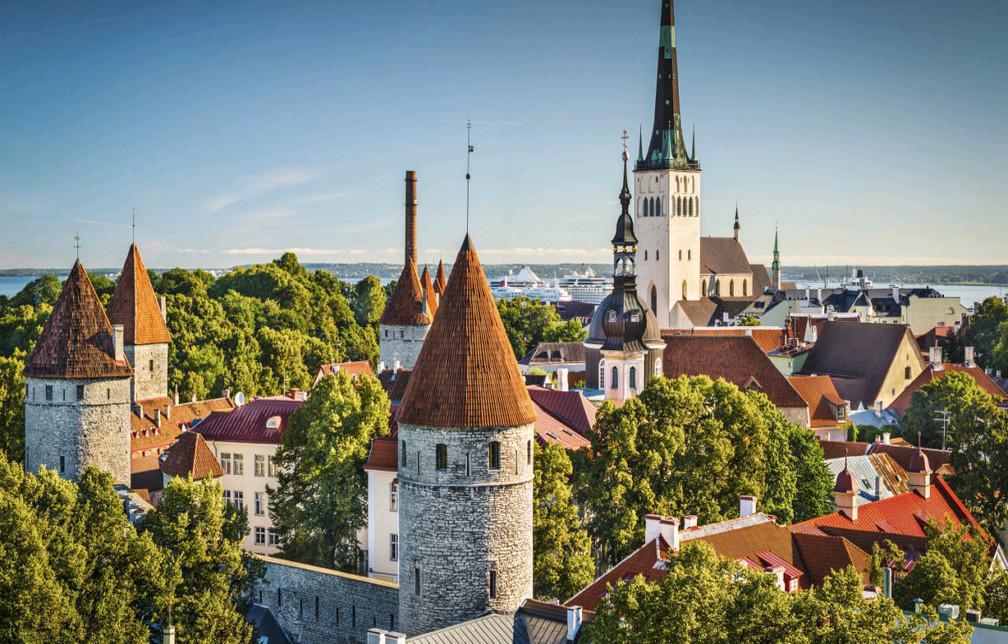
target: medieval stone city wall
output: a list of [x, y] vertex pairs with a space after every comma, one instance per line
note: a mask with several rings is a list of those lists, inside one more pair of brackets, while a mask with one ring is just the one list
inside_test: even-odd
[[253, 592], [253, 601], [269, 608], [281, 626], [294, 640], [303, 644], [325, 643], [346, 644], [366, 644], [368, 629], [377, 627], [389, 630], [398, 630], [398, 584], [271, 557], [261, 556], [266, 565], [265, 575]]
[[[444, 429], [399, 424], [399, 448], [400, 614], [403, 633], [414, 635], [477, 617], [487, 611], [514, 612], [524, 598], [532, 596], [532, 460], [529, 454], [534, 433], [531, 425], [514, 428]], [[500, 468], [488, 468], [489, 443], [493, 441], [500, 444]], [[447, 446], [447, 468], [438, 470], [436, 459], [438, 443]], [[490, 571], [494, 571], [496, 595], [490, 598]], [[420, 572], [420, 593], [416, 593], [418, 568]]]
[[168, 361], [168, 343], [137, 345], [125, 345], [125, 352], [128, 359], [134, 370], [134, 380], [135, 400], [141, 400], [168, 395], [167, 369]]
[[400, 368], [412, 369], [420, 352], [423, 342], [430, 327], [429, 325], [408, 326], [404, 325], [380, 325], [380, 360], [388, 369], [394, 369], [398, 360]]

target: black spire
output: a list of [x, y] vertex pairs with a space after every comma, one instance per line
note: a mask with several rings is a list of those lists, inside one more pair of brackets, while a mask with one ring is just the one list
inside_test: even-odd
[[615, 234], [611, 241], [614, 246], [635, 246], [638, 242], [633, 230], [633, 221], [629, 211], [632, 198], [628, 185], [627, 163], [629, 158], [628, 152], [625, 148], [622, 157], [624, 166], [623, 171], [623, 183], [622, 188], [619, 194], [619, 198], [621, 205], [621, 214], [618, 220]]
[[676, 51], [676, 36], [673, 0], [661, 0], [660, 19], [660, 33], [658, 55], [654, 118], [647, 155], [636, 164], [638, 169], [688, 168], [699, 167], [696, 159], [689, 156], [686, 149], [682, 129]]
[[631, 291], [635, 289], [635, 255], [638, 241], [634, 233], [633, 220], [629, 210], [632, 198], [628, 185], [627, 165], [629, 158], [629, 152], [627, 144], [628, 134], [624, 129], [623, 135], [624, 147], [622, 155], [623, 165], [623, 182], [619, 197], [621, 205], [621, 213], [617, 221], [617, 225], [615, 234], [611, 241], [613, 248], [614, 285], [619, 289]]

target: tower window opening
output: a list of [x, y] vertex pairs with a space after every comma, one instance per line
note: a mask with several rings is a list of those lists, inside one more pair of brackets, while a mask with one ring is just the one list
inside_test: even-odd
[[84, 385], [77, 385], [76, 390], [76, 397], [78, 401], [82, 401], [84, 398], [84, 389], [85, 389]]
[[500, 443], [497, 441], [491, 441], [488, 445], [488, 469], [493, 470], [500, 470]]
[[527, 444], [527, 464], [532, 465], [532, 441], [528, 439]]
[[401, 442], [401, 447], [402, 457], [403, 463], [401, 464], [405, 467], [407, 464], [407, 446], [406, 441], [404, 438]]
[[661, 198], [659, 197], [656, 201], [656, 209], [655, 216], [661, 216], [662, 211], [661, 202]]
[[659, 358], [655, 360], [654, 367], [654, 376], [659, 378], [662, 374], [662, 366], [661, 359]]
[[60, 472], [63, 473], [65, 472], [65, 456], [61, 454], [60, 459]]
[[614, 390], [618, 388], [618, 372], [619, 374], [618, 368], [614, 366], [611, 370], [611, 379], [610, 388]]
[[630, 366], [628, 374], [628, 385], [630, 389], [636, 389], [637, 384], [636, 381], [637, 380], [636, 373], [636, 369], [634, 366]]
[[682, 283], [682, 300], [686, 300], [688, 296], [688, 284], [686, 280], [685, 279]]
[[436, 466], [437, 470], [447, 470], [448, 466], [448, 461], [447, 444], [436, 444]]
[[421, 568], [418, 566], [416, 566], [414, 572], [414, 594], [419, 597], [421, 594], [422, 583], [421, 582]]
[[656, 286], [652, 285], [650, 293], [650, 300], [652, 312], [657, 315], [658, 310], [657, 303], [657, 291]]
[[604, 361], [600, 361], [599, 366], [599, 381], [598, 385], [599, 389], [605, 389], [605, 368]]
[[491, 568], [489, 572], [489, 593], [490, 599], [496, 599], [497, 595], [497, 572], [495, 569]]
[[742, 284], [742, 295], [744, 296], [748, 296], [748, 287], [747, 280], [743, 279]]
[[658, 250], [656, 250], [656, 261], [660, 260], [660, 251]]
[[48, 402], [53, 400], [53, 385], [45, 385], [45, 398]]
[[644, 257], [645, 262], [648, 258], [648, 252], [645, 248]]

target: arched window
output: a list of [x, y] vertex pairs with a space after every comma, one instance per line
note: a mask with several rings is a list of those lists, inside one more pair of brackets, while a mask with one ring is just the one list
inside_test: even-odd
[[688, 249], [687, 252], [687, 260], [691, 260], [691, 249]]
[[682, 261], [682, 249], [679, 249], [678, 253], [678, 257], [679, 261]]
[[599, 362], [599, 375], [598, 373], [599, 380], [598, 385], [599, 389], [605, 389], [605, 367], [604, 360]]
[[630, 389], [636, 389], [636, 369], [634, 366], [630, 366], [628, 374], [628, 385]]
[[695, 216], [699, 216], [699, 199], [695, 197], [693, 198], [694, 206], [694, 210]]
[[661, 359], [659, 358], [654, 361], [654, 377], [662, 377], [662, 366]]
[[607, 312], [607, 321], [610, 323], [615, 323], [617, 319], [617, 314], [615, 310], [611, 309]]
[[747, 280], [743, 278], [742, 285], [742, 295], [744, 296], [748, 296], [748, 289]]
[[734, 280], [730, 280], [729, 283], [729, 296], [734, 296], [735, 292], [734, 284]]
[[720, 296], [721, 294], [720, 284], [720, 280], [716, 278], [714, 285], [714, 294]]
[[611, 376], [610, 389], [618, 389], [618, 368], [614, 366], [611, 370]]
[[645, 248], [644, 255], [644, 260], [646, 261], [648, 258], [648, 252]]
[[687, 216], [693, 216], [693, 203], [692, 199], [687, 199]]
[[682, 299], [685, 300], [687, 299], [688, 291], [687, 281], [683, 279], [682, 286]]
[[682, 216], [682, 198], [677, 196], [676, 201], [676, 216]]
[[656, 286], [652, 285], [650, 293], [650, 299], [652, 312], [657, 315], [657, 291]]
[[707, 295], [707, 284], [706, 280], [702, 280], [702, 285], [701, 292], [702, 290], [702, 295], [705, 296]]
[[661, 216], [662, 210], [661, 203], [661, 199], [659, 196], [656, 201], [656, 209], [655, 216]]
[[905, 379], [909, 380], [911, 377], [911, 367], [906, 365], [905, 370]]

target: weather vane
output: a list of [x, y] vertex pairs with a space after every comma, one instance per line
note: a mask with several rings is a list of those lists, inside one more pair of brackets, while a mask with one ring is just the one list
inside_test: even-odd
[[470, 160], [474, 147], [471, 143], [471, 120], [467, 120], [467, 169], [465, 177], [467, 182], [466, 187], [466, 232], [468, 236], [469, 230], [470, 194], [470, 181], [471, 177], [470, 170]]
[[628, 159], [628, 147], [629, 135], [628, 130], [624, 129], [621, 138], [623, 142], [623, 150], [624, 160]]

